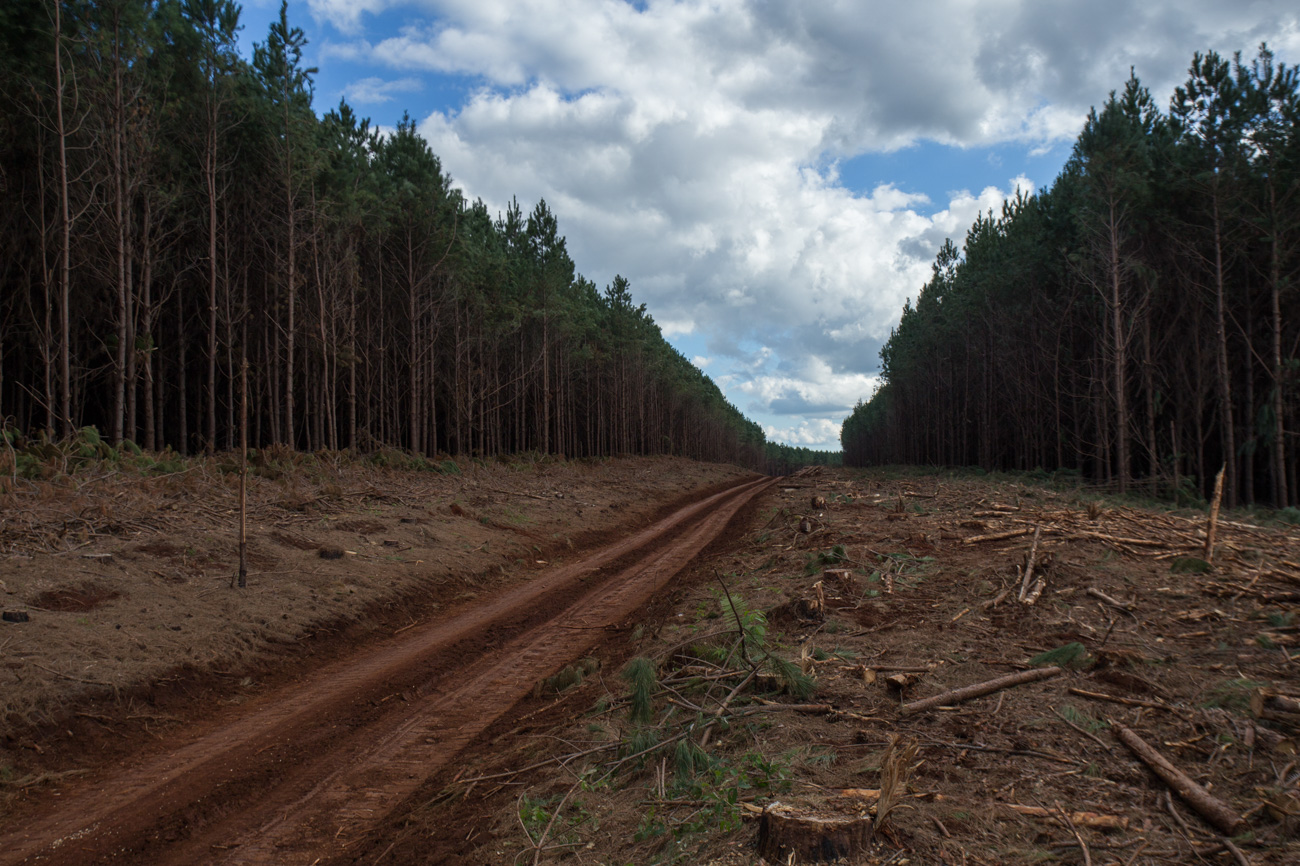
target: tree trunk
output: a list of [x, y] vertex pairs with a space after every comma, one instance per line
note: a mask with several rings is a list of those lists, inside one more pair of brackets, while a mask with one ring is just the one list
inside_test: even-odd
[[1232, 509], [1237, 505], [1237, 467], [1231, 380], [1227, 342], [1226, 311], [1226, 292], [1223, 262], [1222, 231], [1217, 188], [1212, 195], [1212, 205], [1216, 315], [1216, 339], [1219, 403], [1220, 435], [1223, 453], [1223, 461], [1227, 468], [1224, 496], [1225, 507]]
[[59, 424], [64, 438], [72, 436], [70, 353], [71, 332], [70, 327], [70, 285], [71, 217], [70, 213], [67, 144], [68, 134], [64, 113], [64, 77], [62, 63], [61, 2], [54, 1], [55, 74], [56, 90], [56, 133], [58, 141], [59, 162], [60, 244], [59, 277]]

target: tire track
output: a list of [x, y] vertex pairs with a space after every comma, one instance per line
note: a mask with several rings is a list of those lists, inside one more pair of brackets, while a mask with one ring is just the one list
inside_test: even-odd
[[[536, 682], [579, 657], [595, 643], [598, 630], [626, 619], [716, 537], [744, 504], [775, 481], [768, 479], [747, 482], [680, 510], [624, 540], [491, 599], [451, 620], [434, 621], [395, 640], [324, 667], [308, 678], [250, 705], [238, 718], [191, 738], [169, 753], [143, 759], [124, 772], [81, 789], [0, 846], [0, 864], [125, 862], [176, 863], [311, 863], [343, 852], [531, 690]], [[475, 643], [494, 636], [502, 641], [496, 650], [463, 663]], [[610, 568], [631, 555], [636, 561], [619, 569]]]

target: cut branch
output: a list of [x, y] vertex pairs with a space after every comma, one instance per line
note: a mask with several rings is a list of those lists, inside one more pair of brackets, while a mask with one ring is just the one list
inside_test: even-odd
[[1130, 698], [1089, 691], [1083, 689], [1071, 687], [1067, 692], [1078, 696], [1130, 706], [1134, 706], [1171, 711], [1175, 711], [1175, 708], [1163, 703]]
[[1227, 804], [1210, 794], [1207, 790], [1184, 774], [1134, 732], [1121, 724], [1113, 723], [1113, 729], [1118, 739], [1126, 746], [1181, 798], [1209, 823], [1223, 833], [1231, 836], [1243, 831], [1247, 826], [1246, 821]]
[[953, 690], [928, 698], [906, 704], [901, 708], [904, 715], [910, 714], [930, 709], [934, 707], [962, 702], [987, 695], [1014, 686], [1049, 679], [1060, 675], [1065, 671], [1057, 666], [1015, 673], [977, 684]]
[[[1087, 811], [1067, 813], [1071, 821], [1075, 824], [1101, 830], [1128, 830], [1130, 818]], [[1056, 810], [1043, 807], [1018, 804], [1005, 804], [1005, 808], [1025, 816], [1049, 818], [1059, 817], [1061, 813]]]
[[963, 539], [963, 544], [971, 544], [1006, 540], [1021, 537], [1030, 534], [1036, 530], [1027, 528], [1012, 530], [1004, 532], [977, 536], [973, 536]]
[[[1027, 558], [1024, 576], [1019, 590], [1018, 599], [1021, 603], [1033, 604], [1027, 598], [1033, 585], [1033, 578], [1041, 532], [1041, 527], [1035, 527], [1032, 544]], [[1033, 599], [1036, 600], [1037, 594]]]

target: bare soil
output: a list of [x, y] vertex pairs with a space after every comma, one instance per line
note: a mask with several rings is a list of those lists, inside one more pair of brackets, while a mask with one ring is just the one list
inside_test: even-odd
[[[329, 863], [490, 864], [756, 863], [759, 814], [771, 802], [810, 816], [875, 815], [874, 843], [851, 862], [950, 864], [1300, 863], [1300, 777], [1296, 761], [1298, 715], [1251, 707], [1252, 696], [1300, 693], [1295, 646], [1300, 623], [1300, 534], [1293, 527], [1252, 525], [1241, 515], [1223, 515], [1210, 570], [1197, 572], [1204, 554], [1205, 513], [1164, 511], [1020, 480], [827, 470], [783, 482], [753, 502], [731, 540], [718, 542], [645, 611], [639, 628], [614, 634], [596, 651], [600, 674], [521, 705], [467, 748], [460, 765], [436, 774], [367, 839]], [[766, 646], [816, 679], [812, 696], [792, 696], [765, 674], [735, 696], [698, 759], [683, 759], [682, 737], [700, 743], [702, 729], [749, 668], [735, 653], [736, 624], [722, 584], [741, 612], [766, 612]], [[1198, 815], [1115, 737], [1116, 725], [1127, 726], [1246, 822], [1246, 829], [1229, 838]], [[1056, 659], [1065, 673], [963, 702], [905, 714], [902, 704], [1051, 663]], [[659, 680], [650, 723], [630, 719], [629, 684], [617, 674], [633, 656], [652, 660]], [[1022, 604], [1017, 591], [1036, 528], [1040, 530], [1035, 562], [1046, 586], [1036, 604]], [[897, 803], [881, 822], [873, 796], [895, 774]], [[665, 746], [640, 754], [649, 729]], [[816, 612], [819, 581], [825, 610]]]
[[[806, 815], [874, 815], [875, 841], [855, 859], [865, 863], [1290, 863], [1300, 859], [1296, 722], [1265, 699], [1300, 692], [1294, 648], [1300, 617], [1300, 538], [1294, 528], [1255, 526], [1240, 514], [1223, 516], [1210, 568], [1203, 572], [1205, 514], [1155, 510], [1022, 480], [824, 470], [755, 487], [735, 468], [634, 460], [467, 467], [460, 477], [314, 469], [316, 478], [258, 482], [254, 536], [262, 559], [243, 594], [229, 589], [231, 480], [213, 468], [125, 485], [113, 477], [7, 499], [1, 533], [5, 609], [29, 613], [30, 622], [0, 625], [0, 675], [5, 711], [0, 862], [22, 862], [32, 837], [51, 841], [30, 862], [460, 863], [755, 863], [758, 816], [773, 801]], [[1118, 724], [1131, 729], [1247, 822], [1232, 838], [1210, 826], [1116, 739]], [[1064, 674], [914, 713], [904, 703], [1054, 662]], [[656, 678], [648, 722], [630, 719], [628, 660], [647, 658]], [[1045, 587], [1034, 605], [1017, 601], [1029, 552]], [[134, 791], [139, 805], [102, 825], [75, 819], [108, 815]], [[893, 790], [896, 803], [882, 820], [871, 790]], [[794, 694], [800, 676], [813, 679], [811, 694]], [[691, 512], [704, 487], [719, 495]], [[735, 641], [740, 617], [750, 640]]]
[[359, 643], [465, 607], [648, 523], [684, 502], [748, 476], [739, 468], [663, 458], [587, 461], [527, 460], [466, 464], [450, 474], [394, 471], [326, 455], [304, 457], [285, 453], [265, 462], [249, 480], [248, 589], [232, 590], [238, 562], [237, 478], [228, 459], [192, 462], [185, 471], [157, 476], [121, 471], [108, 464], [0, 493], [0, 606], [25, 621], [0, 623], [0, 815], [52, 778], [69, 778], [219, 706], [238, 705], [355, 648]]

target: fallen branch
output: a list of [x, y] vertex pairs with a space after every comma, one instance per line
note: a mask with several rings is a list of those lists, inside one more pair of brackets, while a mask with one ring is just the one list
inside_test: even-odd
[[509, 496], [518, 496], [536, 499], [543, 501], [552, 501], [554, 500], [550, 497], [519, 491], [509, 490], [496, 488], [482, 483], [481, 487], [490, 491]]
[[1028, 535], [1035, 531], [1034, 529], [1026, 528], [1004, 532], [979, 536], [973, 536], [963, 539], [962, 544], [973, 544], [987, 542], [1006, 540]]
[[902, 708], [902, 714], [907, 715], [947, 704], [962, 702], [987, 695], [1006, 688], [1056, 677], [1065, 672], [1060, 667], [1049, 667], [1010, 674], [996, 679], [946, 692], [939, 695], [905, 704]]
[[1072, 539], [1087, 539], [1104, 541], [1116, 544], [1166, 549], [1172, 546], [1164, 541], [1111, 535], [1090, 531], [1080, 531], [1067, 536]]
[[[878, 800], [880, 795], [880, 789], [848, 788], [839, 790], [839, 796], [873, 802]], [[927, 801], [943, 801], [947, 799], [943, 794], [931, 792], [918, 792], [905, 795], [909, 798]]]
[[752, 669], [747, 677], [735, 686], [713, 713], [710, 719], [706, 722], [700, 735], [699, 744], [701, 748], [707, 747], [713, 728], [726, 712], [730, 705], [744, 688], [757, 676], [757, 669]]
[[1076, 823], [1068, 813], [1058, 803], [1056, 807], [1056, 816], [1064, 823], [1074, 836], [1080, 847], [1084, 858], [1084, 866], [1093, 866], [1093, 863], [1088, 845], [1079, 832]]
[[1100, 590], [1094, 587], [1091, 587], [1086, 590], [1086, 594], [1116, 608], [1127, 612], [1131, 612], [1131, 605], [1121, 602]]
[[[1102, 830], [1128, 830], [1130, 822], [1130, 818], [1087, 811], [1077, 812], [1068, 813], [1070, 821], [1076, 824]], [[1042, 807], [1019, 804], [1002, 804], [1006, 808], [1019, 814], [1031, 817], [1041, 817], [1046, 818], [1059, 817], [1061, 813], [1055, 810]]]
[[1135, 706], [1168, 711], [1177, 711], [1174, 707], [1162, 703], [1129, 698], [1084, 690], [1079, 688], [1071, 687], [1067, 691], [1071, 694], [1092, 699], [1105, 701], [1130, 706]]
[[1203, 787], [1185, 775], [1133, 731], [1118, 723], [1111, 723], [1116, 737], [1127, 747], [1181, 798], [1209, 823], [1223, 833], [1230, 836], [1241, 832], [1248, 826], [1245, 820], [1227, 804], [1212, 795]]

